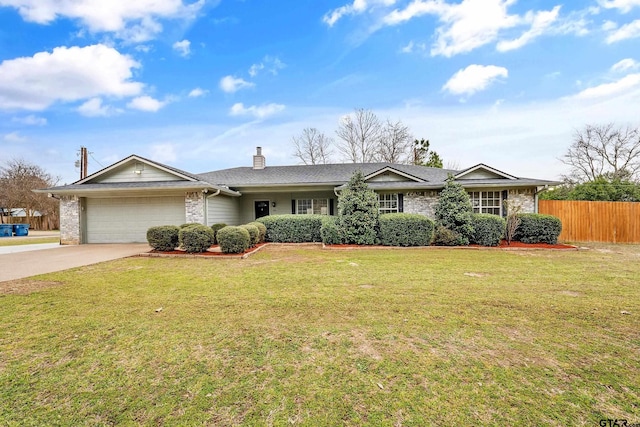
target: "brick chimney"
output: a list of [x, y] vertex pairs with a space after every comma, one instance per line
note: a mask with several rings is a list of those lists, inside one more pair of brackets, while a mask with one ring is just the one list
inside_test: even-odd
[[256, 151], [256, 155], [253, 156], [253, 169], [264, 169], [266, 166], [266, 160], [264, 156], [262, 154], [262, 147], [256, 147], [257, 153]]

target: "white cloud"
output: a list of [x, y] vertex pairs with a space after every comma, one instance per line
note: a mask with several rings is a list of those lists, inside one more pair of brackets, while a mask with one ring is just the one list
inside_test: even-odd
[[229, 93], [233, 93], [239, 90], [246, 88], [250, 88], [255, 86], [255, 84], [251, 82], [248, 82], [241, 78], [236, 78], [230, 75], [223, 77], [220, 81], [219, 85], [221, 89], [225, 92]]
[[262, 119], [280, 112], [284, 110], [285, 106], [281, 104], [269, 103], [271, 104], [264, 104], [260, 106], [255, 106], [245, 107], [243, 103], [236, 103], [231, 107], [230, 112], [230, 116], [238, 116], [251, 115], [258, 119]]
[[401, 53], [406, 53], [408, 54], [413, 53], [417, 51], [421, 52], [425, 52], [427, 49], [427, 47], [425, 43], [415, 43], [414, 41], [410, 41], [407, 45], [402, 47], [400, 50]]
[[615, 29], [619, 26], [618, 25], [616, 22], [608, 20], [607, 20], [602, 24], [601, 29], [604, 31], [610, 31]]
[[138, 97], [131, 100], [127, 105], [128, 108], [148, 112], [156, 112], [165, 106], [169, 102], [165, 101], [160, 101], [146, 95]]
[[280, 70], [285, 68], [286, 64], [281, 61], [278, 57], [273, 57], [268, 55], [263, 58], [262, 62], [254, 64], [249, 68], [248, 72], [251, 77], [257, 76], [262, 70], [266, 69], [270, 74], [277, 75]]
[[159, 20], [166, 19], [193, 19], [206, 2], [202, 0], [187, 5], [181, 0], [71, 0], [0, 0], [0, 6], [7, 6], [16, 8], [24, 20], [41, 24], [48, 24], [59, 18], [66, 18], [78, 21], [93, 33], [104, 32], [113, 33], [116, 37], [134, 42], [143, 42], [153, 38], [162, 31], [162, 26]]
[[377, 6], [391, 6], [395, 4], [397, 0], [355, 0], [350, 4], [345, 5], [326, 13], [323, 17], [323, 22], [331, 27], [339, 20], [345, 16], [362, 14], [368, 10]]
[[622, 72], [626, 71], [633, 70], [640, 68], [640, 63], [631, 58], [627, 58], [618, 62], [611, 67], [611, 71], [616, 72]]
[[20, 135], [18, 131], [3, 135], [3, 140], [7, 142], [14, 143], [20, 143], [28, 141], [28, 138], [25, 137], [21, 135]]
[[606, 43], [610, 44], [624, 40], [634, 38], [640, 37], [640, 19], [631, 22], [622, 26], [609, 34], [606, 39]]
[[636, 73], [627, 75], [616, 81], [609, 83], [605, 83], [600, 85], [587, 88], [575, 95], [568, 98], [573, 99], [596, 99], [605, 98], [622, 95], [640, 89], [640, 73]]
[[120, 110], [117, 110], [112, 107], [107, 105], [103, 105], [101, 98], [97, 97], [88, 100], [80, 106], [77, 110], [81, 115], [88, 117], [106, 117], [111, 116], [115, 114], [120, 113]]
[[176, 145], [169, 143], [163, 143], [159, 144], [151, 145], [151, 153], [150, 158], [158, 162], [164, 163], [175, 162], [178, 156], [177, 157]]
[[123, 55], [113, 48], [100, 44], [85, 47], [59, 47], [50, 52], [40, 52], [31, 57], [25, 57], [3, 61], [0, 65], [0, 110], [43, 110], [58, 101], [69, 102], [100, 96], [123, 97], [134, 96], [140, 93], [144, 84], [132, 81], [132, 70], [141, 65], [127, 55]]
[[209, 92], [208, 91], [198, 87], [196, 88], [195, 88], [189, 92], [188, 97], [194, 98], [201, 97], [207, 94]]
[[599, 3], [601, 6], [607, 9], [619, 9], [622, 13], [626, 13], [630, 11], [633, 7], [640, 6], [640, 0], [600, 0]]
[[190, 41], [185, 39], [185, 40], [180, 41], [176, 42], [172, 45], [173, 49], [178, 52], [181, 56], [186, 57], [187, 57], [191, 54], [191, 50], [190, 47], [191, 43]]
[[12, 122], [32, 126], [44, 126], [48, 123], [46, 118], [40, 117], [33, 115], [27, 115], [29, 116], [21, 117], [14, 117], [12, 118]]
[[529, 12], [525, 15], [525, 20], [531, 22], [531, 28], [516, 39], [507, 41], [500, 41], [497, 45], [497, 51], [504, 52], [520, 48], [536, 38], [547, 32], [552, 25], [557, 20], [561, 6], [556, 6], [550, 11], [543, 11], [535, 13]]
[[508, 71], [506, 68], [492, 65], [486, 66], [473, 64], [455, 73], [443, 87], [442, 89], [447, 91], [455, 95], [472, 95], [477, 92], [485, 89], [498, 78], [508, 78]]

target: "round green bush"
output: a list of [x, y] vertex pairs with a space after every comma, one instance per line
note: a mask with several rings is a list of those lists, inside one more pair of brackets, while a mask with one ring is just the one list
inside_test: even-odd
[[536, 214], [519, 214], [520, 223], [514, 235], [514, 240], [526, 243], [543, 243], [556, 244], [559, 236], [562, 230], [562, 224], [560, 219], [552, 215]]
[[181, 229], [191, 226], [196, 225], [202, 225], [198, 223], [185, 223], [183, 224], [182, 224], [178, 227]]
[[252, 247], [258, 244], [259, 242], [259, 237], [260, 233], [258, 228], [254, 225], [249, 224], [245, 224], [240, 226], [240, 227], [244, 228], [249, 232], [250, 238], [250, 247]]
[[251, 222], [247, 225], [252, 225], [257, 227], [259, 232], [259, 238], [258, 243], [261, 243], [265, 241], [266, 237], [267, 230], [266, 226], [263, 223], [256, 221], [252, 222]]
[[486, 246], [498, 246], [505, 232], [506, 223], [505, 219], [496, 215], [488, 214], [472, 214], [472, 222], [474, 230], [470, 237], [470, 243]]
[[327, 216], [322, 219], [322, 223], [320, 231], [322, 242], [326, 245], [335, 245], [343, 243], [343, 238], [341, 230], [337, 223], [337, 218], [333, 216]]
[[214, 233], [214, 243], [212, 244], [218, 244], [217, 237], [216, 235], [219, 230], [227, 226], [227, 224], [221, 223], [216, 223], [211, 226], [211, 228]]
[[382, 245], [391, 246], [428, 246], [433, 238], [434, 228], [434, 224], [432, 220], [423, 215], [404, 213], [393, 213], [389, 214], [384, 214], [379, 217], [380, 226], [379, 237]]
[[224, 253], [243, 253], [250, 247], [250, 236], [249, 232], [246, 228], [233, 226], [228, 226], [221, 229], [217, 232], [217, 236], [221, 251]]
[[179, 242], [181, 247], [188, 253], [199, 253], [207, 251], [213, 243], [214, 239], [214, 234], [211, 228], [200, 224], [194, 224], [179, 230]]
[[174, 250], [179, 244], [179, 227], [175, 226], [156, 226], [148, 229], [146, 235], [149, 245], [155, 250], [168, 252]]

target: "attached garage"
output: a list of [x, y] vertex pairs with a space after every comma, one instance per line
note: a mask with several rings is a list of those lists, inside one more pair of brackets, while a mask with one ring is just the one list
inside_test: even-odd
[[115, 243], [146, 242], [146, 232], [149, 227], [161, 225], [179, 225], [185, 223], [185, 196], [164, 196], [162, 197], [131, 197], [109, 198], [86, 198], [84, 215], [86, 223], [85, 243]]

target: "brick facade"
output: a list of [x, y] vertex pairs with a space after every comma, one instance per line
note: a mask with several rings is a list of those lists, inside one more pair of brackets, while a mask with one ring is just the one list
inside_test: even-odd
[[75, 196], [64, 196], [60, 198], [60, 243], [63, 245], [76, 245], [80, 244], [81, 229], [80, 225], [81, 219], [81, 199]]
[[185, 194], [185, 209], [186, 223], [194, 223], [205, 224], [205, 200], [203, 192], [189, 192]]
[[425, 191], [423, 192], [409, 192], [404, 195], [403, 206], [403, 211], [407, 213], [421, 214], [433, 219], [435, 216], [435, 207], [438, 201], [439, 196], [439, 191]]
[[521, 206], [521, 213], [535, 213], [535, 198], [534, 189], [528, 188], [530, 189], [513, 189], [509, 190], [508, 195], [508, 200], [512, 203], [517, 206]]

